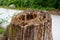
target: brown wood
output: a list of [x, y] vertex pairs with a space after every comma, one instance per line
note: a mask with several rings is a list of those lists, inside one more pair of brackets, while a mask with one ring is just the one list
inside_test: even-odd
[[13, 17], [9, 26], [8, 26], [6, 31], [4, 35], [4, 39], [2, 40], [52, 40], [52, 29], [51, 24], [52, 24], [51, 20], [51, 16], [47, 13], [49, 12], [38, 11], [32, 10], [27, 11], [29, 10], [23, 12], [16, 14], [18, 15], [13, 16]]

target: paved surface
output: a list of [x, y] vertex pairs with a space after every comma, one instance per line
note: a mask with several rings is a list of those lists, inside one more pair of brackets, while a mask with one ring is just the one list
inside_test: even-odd
[[[17, 13], [22, 12], [21, 10], [14, 10], [10, 9], [0, 8], [0, 23], [3, 19], [4, 23], [3, 21], [2, 25], [5, 29], [6, 27], [10, 22], [13, 15]], [[2, 19], [2, 20], [1, 21], [1, 19]], [[6, 23], [6, 21], [7, 21], [7, 22]]]
[[56, 40], [60, 40], [60, 16], [52, 15], [52, 27], [53, 39]]

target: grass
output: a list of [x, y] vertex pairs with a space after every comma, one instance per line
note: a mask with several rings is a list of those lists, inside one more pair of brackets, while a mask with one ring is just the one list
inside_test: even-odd
[[5, 29], [0, 28], [0, 34], [4, 33], [5, 31]]
[[[18, 10], [57, 10], [54, 8], [48, 7], [44, 8], [46, 7], [34, 8], [33, 8], [21, 7], [15, 7], [17, 8], [13, 8], [13, 9]], [[7, 6], [0, 6], [0, 8], [3, 8], [10, 9], [12, 8], [10, 8]]]

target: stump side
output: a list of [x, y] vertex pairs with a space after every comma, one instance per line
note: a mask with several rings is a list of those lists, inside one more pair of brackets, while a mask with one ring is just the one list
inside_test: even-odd
[[51, 18], [50, 14], [49, 14], [46, 12], [41, 11], [29, 10], [30, 11], [25, 11], [18, 14], [14, 16], [13, 17], [9, 26], [8, 26], [6, 31], [4, 35], [4, 39], [2, 40], [52, 40], [52, 30], [51, 23], [52, 25]]

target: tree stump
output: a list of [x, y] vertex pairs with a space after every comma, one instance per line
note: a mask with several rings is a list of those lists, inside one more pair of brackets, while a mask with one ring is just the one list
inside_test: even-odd
[[27, 10], [26, 11], [16, 14], [18, 15], [13, 16], [13, 17], [10, 24], [7, 28], [5, 34], [4, 32], [4, 36], [3, 40], [52, 40], [52, 29], [51, 24], [52, 24], [51, 20], [51, 16], [46, 12], [42, 11], [28, 10], [30, 11]]

